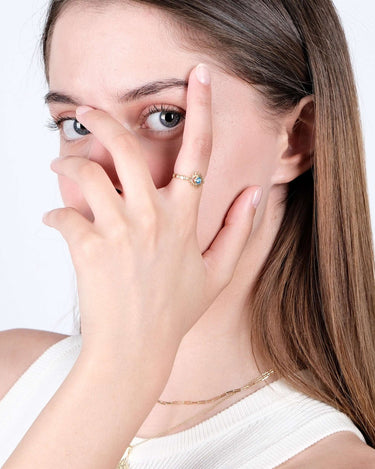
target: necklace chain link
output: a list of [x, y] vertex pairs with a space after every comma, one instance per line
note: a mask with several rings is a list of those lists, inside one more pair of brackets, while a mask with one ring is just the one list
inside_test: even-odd
[[181, 405], [204, 404], [216, 401], [216, 403], [207, 410], [200, 412], [196, 415], [179, 424], [172, 427], [166, 431], [164, 431], [151, 438], [148, 438], [134, 445], [129, 445], [124, 456], [120, 461], [116, 469], [130, 469], [130, 464], [129, 457], [134, 447], [138, 446], [150, 440], [161, 436], [165, 436], [172, 430], [194, 419], [199, 415], [204, 415], [212, 410], [222, 402], [236, 393], [249, 388], [260, 382], [264, 381], [270, 377], [274, 372], [272, 369], [265, 372], [242, 387], [225, 392], [211, 399], [196, 401], [166, 401], [158, 400], [157, 402], [164, 405]]
[[243, 390], [247, 389], [252, 386], [266, 379], [275, 371], [271, 370], [265, 372], [257, 378], [253, 380], [249, 383], [240, 388], [232, 389], [234, 390], [227, 391], [213, 398], [204, 400], [194, 401], [168, 401], [158, 400], [157, 402], [163, 405], [183, 405], [204, 404], [213, 402], [223, 397], [228, 396], [228, 397]]

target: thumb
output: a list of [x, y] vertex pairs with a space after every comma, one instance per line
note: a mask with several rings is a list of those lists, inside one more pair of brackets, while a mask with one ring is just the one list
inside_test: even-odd
[[226, 217], [224, 226], [217, 235], [210, 247], [203, 255], [204, 260], [208, 271], [208, 277], [210, 284], [210, 290], [216, 293], [221, 290], [231, 281], [233, 274], [247, 241], [252, 230], [254, 217], [262, 195], [262, 188], [259, 186], [253, 186], [244, 190], [237, 198], [231, 207]]

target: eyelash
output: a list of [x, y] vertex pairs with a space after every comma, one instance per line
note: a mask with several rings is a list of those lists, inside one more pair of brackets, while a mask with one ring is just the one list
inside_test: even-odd
[[62, 124], [64, 121], [73, 120], [73, 119], [69, 117], [57, 118], [53, 117], [49, 119], [48, 120], [46, 126], [49, 130], [56, 131], [60, 130], [60, 128]]
[[[144, 121], [151, 115], [155, 113], [163, 113], [174, 112], [179, 114], [181, 118], [181, 120], [184, 120], [186, 115], [185, 111], [179, 108], [174, 106], [161, 104], [162, 105], [153, 105], [149, 108], [146, 111], [146, 112], [141, 115], [142, 117], [142, 121]], [[167, 133], [168, 131], [160, 131], [160, 133]], [[152, 132], [159, 133], [158, 131], [154, 131]], [[173, 129], [169, 131], [172, 132], [175, 129]], [[177, 129], [177, 127], [174, 128]]]
[[[141, 115], [142, 119], [142, 125], [146, 120], [149, 116], [155, 113], [161, 113], [174, 112], [179, 113], [181, 117], [181, 121], [185, 120], [186, 112], [179, 108], [173, 106], [161, 104], [162, 105], [153, 105], [149, 108]], [[62, 125], [64, 121], [74, 120], [74, 117], [62, 117], [60, 118], [52, 116], [47, 122], [46, 126], [49, 130], [56, 131], [60, 130]], [[153, 133], [160, 134], [167, 134], [168, 132], [172, 132], [180, 126], [178, 126], [170, 130], [162, 131], [153, 131]]]

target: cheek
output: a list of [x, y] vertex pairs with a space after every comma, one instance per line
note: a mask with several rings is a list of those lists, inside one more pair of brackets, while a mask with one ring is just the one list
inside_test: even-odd
[[[207, 249], [222, 226], [226, 215], [230, 207], [238, 195], [247, 187], [253, 185], [262, 185], [265, 194], [271, 185], [271, 178], [275, 164], [276, 146], [276, 136], [264, 130], [251, 113], [242, 119], [248, 124], [244, 125], [236, 124], [236, 116], [230, 117], [225, 121], [221, 117], [226, 114], [219, 112], [220, 119], [214, 119], [214, 144], [209, 168], [203, 189], [199, 212], [197, 233], [199, 245], [202, 251]], [[140, 138], [146, 159], [156, 187], [163, 187], [170, 182], [182, 139], [178, 137], [175, 141], [156, 142]], [[76, 209], [89, 220], [93, 220], [93, 215], [78, 186], [68, 178], [58, 175], [58, 181], [64, 205]], [[109, 171], [112, 159], [107, 152], [101, 152], [97, 149], [95, 154], [91, 154], [90, 158], [98, 162]]]
[[172, 140], [154, 142], [150, 140], [144, 140], [142, 143], [143, 150], [155, 185], [158, 188], [166, 186], [171, 180], [174, 171], [174, 167], [182, 142], [182, 137]]
[[252, 185], [262, 185], [264, 195], [268, 192], [271, 186], [271, 179], [276, 161], [277, 149], [277, 137], [262, 129], [256, 122], [250, 122], [244, 127], [227, 126], [228, 132], [223, 128], [215, 134], [220, 135], [220, 139], [214, 139], [214, 146], [210, 162], [209, 169], [203, 189], [198, 219], [198, 241], [202, 252], [207, 249], [222, 226], [229, 208], [244, 189]]
[[[182, 141], [182, 136], [172, 140], [158, 141], [157, 142], [144, 138], [140, 137], [140, 142], [155, 185], [158, 188], [166, 186], [170, 182], [174, 170], [174, 166]], [[58, 175], [59, 186], [62, 198], [65, 206], [72, 207], [76, 209], [83, 215], [92, 220], [93, 218], [92, 212], [83, 196], [79, 186], [70, 179], [64, 176]], [[100, 164], [112, 180], [117, 180], [116, 172], [112, 158], [108, 152], [95, 141], [91, 146], [82, 148], [75, 149], [75, 153], [86, 157], [89, 155], [90, 159]], [[60, 156], [69, 153], [61, 150]]]

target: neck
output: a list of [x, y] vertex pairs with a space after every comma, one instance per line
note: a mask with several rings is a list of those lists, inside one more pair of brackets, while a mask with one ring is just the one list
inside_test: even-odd
[[[251, 310], [249, 303], [249, 293], [264, 262], [271, 248], [281, 222], [281, 214], [267, 208], [259, 215], [258, 223], [255, 227], [239, 263], [232, 281], [193, 327], [184, 337], [179, 347], [169, 379], [159, 399], [167, 401], [199, 400], [210, 399], [227, 391], [243, 386], [253, 379], [272, 368], [272, 363], [267, 363], [253, 353], [250, 338], [251, 331], [249, 317]], [[214, 404], [190, 405], [170, 405], [166, 406], [156, 403], [154, 407], [138, 431], [137, 437], [150, 438], [192, 417], [197, 414], [198, 420], [180, 427], [175, 431], [181, 431], [194, 425], [217, 413], [276, 379], [276, 373], [268, 379], [243, 392], [237, 393], [214, 408], [211, 413], [203, 414]], [[200, 420], [198, 414], [204, 415]]]

